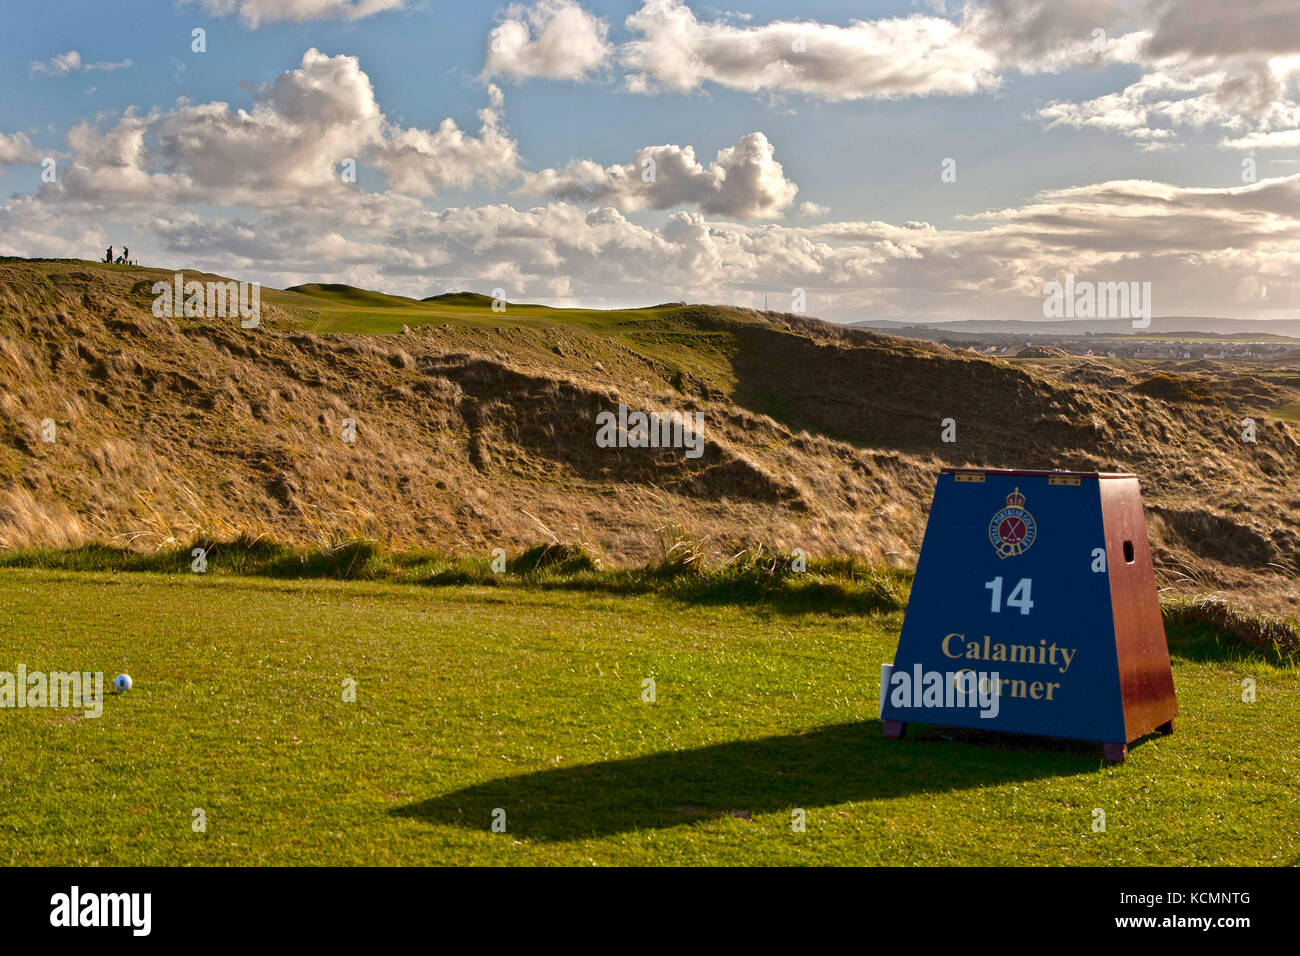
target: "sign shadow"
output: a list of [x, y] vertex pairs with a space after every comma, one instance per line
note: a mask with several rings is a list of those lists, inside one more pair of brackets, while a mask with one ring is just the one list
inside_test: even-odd
[[893, 798], [918, 793], [943, 793], [1006, 783], [1095, 772], [1100, 765], [1096, 745], [924, 727], [905, 743], [885, 739], [879, 720], [825, 726], [803, 733], [721, 743], [695, 748], [544, 770], [491, 780], [391, 810], [394, 815], [437, 824], [489, 830], [496, 809], [506, 810], [509, 831], [514, 837], [546, 841], [568, 841], [646, 829], [663, 829], [728, 815], [747, 819], [755, 815]]

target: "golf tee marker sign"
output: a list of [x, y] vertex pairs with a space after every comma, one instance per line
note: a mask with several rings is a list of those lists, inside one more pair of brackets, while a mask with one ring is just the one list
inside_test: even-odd
[[895, 661], [882, 669], [881, 714], [886, 737], [902, 738], [907, 721], [1101, 742], [1108, 761], [1125, 760], [1128, 744], [1154, 731], [1172, 732], [1177, 708], [1137, 477], [1125, 474], [944, 468], [939, 474]]

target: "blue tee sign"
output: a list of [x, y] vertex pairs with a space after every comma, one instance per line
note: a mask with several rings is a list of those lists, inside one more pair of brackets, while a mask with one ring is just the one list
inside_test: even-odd
[[1127, 744], [1154, 730], [1172, 732], [1176, 703], [1136, 477], [1093, 473], [944, 469], [939, 475], [894, 665], [882, 674], [882, 718], [887, 736], [902, 737], [907, 721], [1103, 742], [1107, 759], [1117, 762], [1127, 755]]

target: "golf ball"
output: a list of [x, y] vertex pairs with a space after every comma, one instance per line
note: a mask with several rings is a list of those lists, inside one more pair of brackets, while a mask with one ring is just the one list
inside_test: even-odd
[[130, 690], [133, 685], [132, 678], [126, 674], [119, 674], [114, 680], [114, 686], [117, 690], [122, 692]]

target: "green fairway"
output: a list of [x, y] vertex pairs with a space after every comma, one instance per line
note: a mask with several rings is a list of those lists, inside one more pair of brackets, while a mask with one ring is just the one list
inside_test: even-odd
[[[128, 671], [137, 684], [128, 694], [109, 694], [99, 719], [60, 709], [0, 709], [0, 862], [7, 864], [744, 864], [1295, 864], [1300, 854], [1297, 670], [1249, 657], [1173, 656], [1180, 715], [1176, 734], [1139, 743], [1124, 766], [1104, 765], [1097, 746], [921, 727], [900, 743], [883, 739], [876, 716], [880, 664], [892, 658], [902, 615], [787, 613], [762, 604], [687, 603], [662, 596], [519, 588], [9, 569], [0, 571], [0, 669]], [[1257, 680], [1257, 702], [1241, 702], [1241, 681]], [[495, 809], [505, 810], [506, 833], [490, 830]], [[1106, 811], [1106, 832], [1093, 832], [1094, 807]], [[806, 833], [790, 827], [796, 808], [806, 811]], [[191, 829], [194, 809], [206, 813], [206, 833]], [[655, 679], [655, 702], [642, 701], [644, 679]], [[356, 703], [342, 700], [347, 678], [356, 679]]]
[[1273, 413], [1276, 417], [1296, 421], [1300, 421], [1300, 399], [1296, 399], [1274, 410]]
[[309, 284], [286, 290], [264, 290], [263, 300], [286, 311], [291, 325], [316, 333], [350, 333], [372, 335], [397, 335], [406, 328], [449, 327], [457, 333], [487, 334], [498, 345], [519, 331], [567, 333], [574, 354], [582, 354], [591, 362], [612, 362], [609, 369], [616, 370], [628, 356], [640, 356], [640, 362], [648, 362], [675, 388], [680, 388], [686, 375], [729, 392], [736, 385], [730, 357], [738, 348], [737, 330], [755, 320], [735, 310], [671, 303], [641, 308], [612, 309], [556, 308], [531, 303], [499, 302], [498, 312], [491, 297], [473, 293], [451, 293], [419, 300], [367, 291], [344, 285]]
[[639, 323], [670, 316], [680, 309], [677, 305], [608, 310], [575, 308], [558, 309], [535, 304], [501, 301], [494, 311], [492, 297], [473, 293], [452, 293], [420, 300], [365, 290], [338, 284], [311, 284], [284, 290], [264, 290], [263, 301], [282, 306], [303, 317], [306, 327], [315, 332], [346, 332], [372, 334], [401, 333], [403, 325], [414, 327], [445, 322], [491, 328], [528, 327], [542, 328], [557, 326], [609, 329], [625, 323]]

